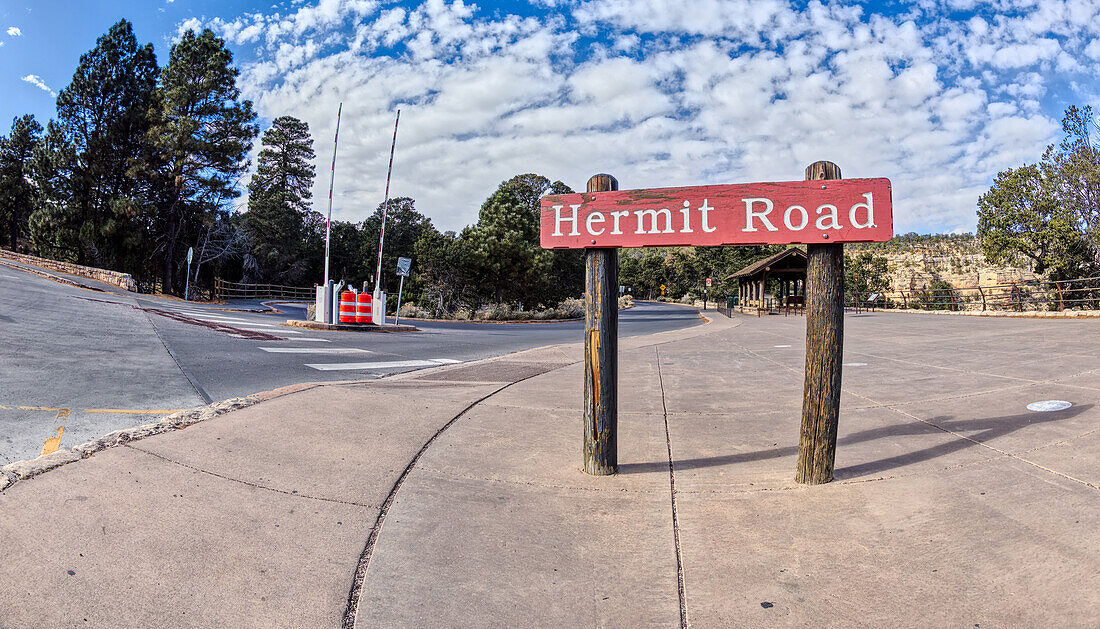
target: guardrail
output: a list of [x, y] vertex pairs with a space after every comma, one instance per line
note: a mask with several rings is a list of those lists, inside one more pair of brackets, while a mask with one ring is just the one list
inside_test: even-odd
[[858, 309], [871, 308], [966, 311], [1045, 311], [1088, 310], [1100, 309], [1100, 276], [1069, 280], [1020, 282], [1000, 285], [957, 288], [923, 289], [874, 293], [848, 293], [845, 306]]
[[231, 299], [285, 299], [303, 301], [314, 301], [317, 290], [313, 287], [297, 287], [273, 284], [257, 284], [225, 281], [220, 278], [215, 278], [214, 294], [216, 299], [222, 300]]

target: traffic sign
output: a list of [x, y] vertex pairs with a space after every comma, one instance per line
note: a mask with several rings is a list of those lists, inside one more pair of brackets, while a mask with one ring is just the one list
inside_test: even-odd
[[397, 263], [397, 275], [403, 277], [408, 276], [410, 271], [411, 265], [411, 259], [406, 257], [399, 257]]
[[891, 184], [887, 178], [758, 183], [580, 193], [545, 196], [541, 202], [541, 245], [545, 248], [594, 248], [668, 246], [697, 246], [806, 243], [885, 242], [893, 236]]
[[707, 287], [711, 287], [712, 285], [712, 279], [711, 277], [707, 277], [706, 280], [706, 285]]

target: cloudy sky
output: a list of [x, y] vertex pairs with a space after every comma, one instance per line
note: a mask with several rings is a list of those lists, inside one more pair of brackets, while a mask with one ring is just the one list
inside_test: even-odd
[[595, 172], [611, 172], [623, 189], [799, 179], [806, 164], [823, 158], [839, 163], [846, 177], [889, 177], [894, 183], [895, 232], [973, 231], [976, 200], [999, 170], [1037, 160], [1048, 143], [1058, 140], [1061, 114], [1068, 105], [1100, 104], [1100, 0], [935, 0], [871, 2], [788, 2], [781, 0], [548, 0], [468, 3], [460, 1], [296, 0], [276, 3], [239, 0], [5, 1], [0, 9], [0, 120], [31, 112], [43, 121], [52, 116], [54, 95], [68, 83], [79, 56], [121, 16], [133, 20], [139, 40], [153, 42], [163, 64], [172, 41], [183, 29], [209, 27], [225, 38], [236, 57], [244, 95], [254, 100], [265, 124], [277, 115], [292, 114], [310, 123], [318, 156], [315, 205], [325, 208], [337, 106], [343, 101], [334, 218], [359, 221], [382, 200], [394, 113], [402, 109], [391, 195], [411, 196], [441, 229], [457, 229], [476, 220], [477, 208], [499, 182], [517, 173], [536, 172], [578, 188]]

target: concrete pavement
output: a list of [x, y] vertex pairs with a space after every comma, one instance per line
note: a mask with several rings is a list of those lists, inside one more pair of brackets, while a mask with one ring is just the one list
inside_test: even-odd
[[[848, 317], [836, 482], [812, 488], [793, 484], [802, 380], [804, 320], [800, 317], [718, 318], [706, 326], [620, 340], [620, 475], [595, 479], [580, 472], [582, 372], [578, 345], [556, 346], [360, 383], [332, 383], [275, 392], [258, 404], [179, 430], [128, 443], [15, 484], [0, 493], [0, 626], [460, 626], [1092, 626], [1100, 614], [1100, 485], [1099, 336], [1088, 321], [992, 320], [879, 313]], [[1073, 402], [1067, 411], [1028, 412], [1027, 403], [1051, 399]]]

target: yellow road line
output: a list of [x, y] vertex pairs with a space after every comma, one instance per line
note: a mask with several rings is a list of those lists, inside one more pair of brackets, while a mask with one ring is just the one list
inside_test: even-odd
[[[127, 409], [97, 408], [85, 408], [79, 410], [86, 413], [111, 414], [169, 414], [191, 409]], [[68, 409], [55, 407], [35, 406], [14, 406], [0, 405], [0, 409], [5, 410], [15, 410], [38, 411], [59, 412], [61, 411], [72, 412], [72, 409]]]
[[[7, 410], [42, 411], [57, 412], [52, 429], [56, 430], [56, 435], [49, 437], [44, 441], [41, 454], [46, 455], [57, 451], [60, 447], [65, 425], [61, 423], [66, 421], [74, 409], [40, 406], [16, 406], [0, 405], [0, 409]], [[79, 410], [86, 413], [101, 414], [164, 415], [189, 409], [110, 409], [87, 408]]]
[[168, 409], [146, 410], [124, 409], [86, 409], [82, 412], [93, 413], [104, 413], [127, 414], [169, 414], [190, 409]]

